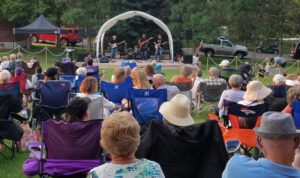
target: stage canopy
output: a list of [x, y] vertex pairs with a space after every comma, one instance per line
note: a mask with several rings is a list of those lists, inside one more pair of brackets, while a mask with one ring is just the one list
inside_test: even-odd
[[104, 36], [106, 32], [107, 31], [115, 25], [118, 21], [122, 20], [126, 20], [133, 17], [138, 16], [140, 16], [144, 18], [152, 21], [166, 32], [168, 36], [168, 41], [170, 54], [172, 61], [173, 59], [174, 54], [173, 51], [173, 40], [172, 35], [169, 29], [162, 21], [155, 17], [149, 14], [139, 11], [128, 11], [112, 18], [105, 22], [101, 27], [96, 38], [96, 53], [98, 57], [99, 55], [99, 50], [100, 40], [101, 42], [101, 54], [103, 54], [103, 42]]
[[32, 33], [47, 34], [60, 34], [60, 29], [56, 26], [52, 24], [52, 23], [48, 21], [46, 17], [42, 15], [40, 15], [35, 21], [26, 26], [18, 28], [14, 28], [14, 34], [28, 34]]

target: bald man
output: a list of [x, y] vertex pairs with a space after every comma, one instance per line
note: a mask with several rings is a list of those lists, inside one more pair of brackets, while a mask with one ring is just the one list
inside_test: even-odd
[[161, 74], [155, 74], [153, 77], [153, 87], [156, 89], [167, 89], [167, 99], [169, 100], [174, 96], [180, 92], [180, 90], [175, 86], [173, 86], [165, 84], [165, 77]]

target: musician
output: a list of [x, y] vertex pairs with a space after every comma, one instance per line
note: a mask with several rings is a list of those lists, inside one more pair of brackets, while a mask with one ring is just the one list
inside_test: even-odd
[[140, 50], [142, 54], [142, 59], [146, 60], [147, 58], [148, 60], [148, 44], [150, 39], [147, 39], [145, 34], [142, 34], [142, 38], [139, 39], [138, 42], [140, 49]]
[[117, 39], [116, 35], [113, 35], [109, 43], [109, 45], [111, 49], [111, 60], [112, 60], [116, 59], [116, 55], [118, 51], [118, 45], [123, 44], [121, 43], [125, 43], [125, 41], [124, 41], [117, 43]]
[[163, 44], [162, 37], [159, 33], [158, 36], [156, 40], [154, 41], [155, 49], [155, 56], [156, 60], [161, 61], [163, 56], [163, 50], [162, 46]]

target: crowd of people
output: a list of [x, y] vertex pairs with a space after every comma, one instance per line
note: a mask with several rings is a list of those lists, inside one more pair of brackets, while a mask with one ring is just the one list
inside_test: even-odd
[[[273, 82], [269, 87], [257, 80], [251, 80], [253, 72], [249, 66], [243, 64], [240, 69], [231, 69], [229, 61], [223, 60], [220, 64], [220, 68], [210, 67], [207, 78], [202, 77], [203, 72], [199, 65], [182, 65], [179, 75], [173, 76], [169, 83], [165, 78], [164, 74], [155, 70], [156, 61], [152, 62], [143, 68], [137, 67], [131, 69], [127, 67], [119, 67], [115, 68], [110, 82], [116, 84], [131, 82], [133, 89], [148, 89], [152, 90], [167, 89], [167, 101], [163, 103], [157, 111], [163, 115], [163, 124], [178, 127], [187, 127], [196, 124], [191, 114], [192, 108], [196, 107], [198, 103], [210, 98], [214, 101], [218, 101], [216, 108], [216, 113], [221, 119], [226, 111], [226, 105], [228, 101], [247, 107], [267, 104], [266, 112], [262, 115], [261, 127], [255, 127], [258, 118], [238, 117], [240, 128], [254, 129], [257, 135], [257, 146], [265, 156], [257, 161], [239, 154], [234, 155], [229, 161], [223, 173], [223, 178], [255, 177], [300, 177], [300, 148], [299, 141], [300, 131], [296, 129], [292, 115], [292, 103], [300, 99], [300, 86], [295, 78], [294, 82], [290, 82], [289, 75], [277, 74], [273, 77]], [[124, 97], [121, 105], [111, 101], [99, 92], [99, 79], [88, 75], [89, 69], [94, 66], [93, 59], [87, 59], [85, 64], [76, 69], [76, 76], [71, 88], [78, 87], [77, 95], [70, 100], [66, 108], [65, 121], [70, 122], [85, 121], [97, 119], [104, 119], [101, 129], [101, 140], [95, 140], [96, 142], [100, 141], [101, 146], [110, 154], [111, 162], [103, 164], [91, 170], [88, 174], [88, 178], [105, 177], [165, 177], [160, 164], [143, 158], [138, 160], [135, 154], [141, 144], [146, 144], [141, 141], [145, 135], [140, 135], [140, 126], [129, 110], [131, 106], [130, 102]], [[64, 74], [58, 66], [49, 67], [44, 73], [41, 67], [36, 68], [35, 74], [29, 77], [20, 64], [22, 54], [13, 55], [3, 57], [1, 63], [0, 84], [20, 81], [20, 92], [24, 94], [24, 100], [28, 99], [26, 94], [31, 90], [35, 90], [35, 95], [31, 96], [38, 98], [38, 83], [59, 80], [59, 76]], [[189, 91], [190, 95], [183, 95], [182, 91]], [[23, 110], [29, 110], [28, 106], [24, 104]], [[20, 76], [26, 77], [23, 80]], [[206, 96], [207, 92], [211, 96]], [[29, 117], [29, 112], [25, 117]]]

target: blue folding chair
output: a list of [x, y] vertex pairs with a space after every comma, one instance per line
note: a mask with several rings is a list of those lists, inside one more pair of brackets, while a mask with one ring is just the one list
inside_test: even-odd
[[41, 120], [52, 118], [57, 119], [55, 118], [60, 118], [61, 114], [64, 113], [69, 100], [69, 95], [71, 87], [70, 83], [69, 81], [59, 80], [54, 80], [52, 81], [46, 81], [48, 82], [39, 81], [37, 90], [38, 96], [40, 99], [37, 105], [40, 109], [42, 118], [39, 119], [43, 119]]
[[157, 120], [162, 121], [163, 119], [162, 115], [159, 113], [159, 109], [162, 103], [166, 101], [167, 101], [167, 90], [165, 89], [152, 90], [150, 89], [129, 89], [128, 92], [128, 100], [129, 100], [131, 104], [131, 108], [133, 115], [137, 120], [140, 125], [144, 125], [148, 123], [153, 119]]
[[104, 94], [102, 95], [110, 101], [121, 106], [122, 106], [121, 102], [125, 97], [126, 99], [127, 94], [127, 90], [133, 87], [129, 84], [124, 82], [125, 83], [119, 84], [115, 84], [103, 81], [100, 82], [101, 93], [102, 93]]
[[85, 78], [87, 76], [79, 75], [77, 77], [76, 76], [73, 84], [72, 91], [75, 93], [79, 92], [79, 89], [82, 82]]
[[121, 63], [121, 67], [125, 67], [128, 66], [132, 69], [136, 67], [137, 67], [137, 63], [135, 62], [126, 61], [122, 61]]
[[131, 76], [127, 76], [124, 81], [124, 83], [126, 83], [132, 87], [133, 87], [133, 83], [132, 78]]
[[11, 96], [11, 100], [10, 100], [13, 107], [11, 112], [15, 112], [16, 113], [22, 110], [22, 94], [20, 92], [20, 87], [19, 82], [16, 82], [12, 83], [8, 83], [0, 84], [0, 96], [4, 96], [9, 95]]
[[72, 86], [75, 80], [75, 76], [73, 75], [63, 75], [59, 77], [59, 80], [62, 80], [69, 81]]
[[292, 104], [292, 113], [295, 125], [297, 129], [300, 129], [300, 100], [296, 100], [298, 101], [294, 101]]
[[157, 73], [161, 73], [162, 67], [162, 65], [157, 65], [153, 67], [156, 74]]
[[85, 67], [87, 71], [87, 76], [91, 76], [95, 77], [99, 82], [100, 79], [99, 74], [99, 70], [98, 66], [85, 66]]

